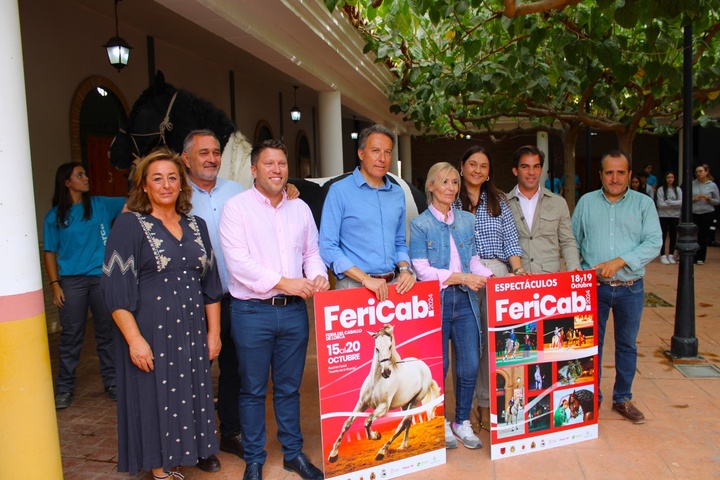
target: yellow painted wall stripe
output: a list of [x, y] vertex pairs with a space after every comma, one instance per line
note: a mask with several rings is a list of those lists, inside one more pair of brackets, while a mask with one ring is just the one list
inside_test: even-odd
[[[0, 322], [0, 476], [3, 480], [62, 479], [63, 475], [53, 389], [45, 316], [44, 312], [22, 320]], [[21, 311], [24, 307], [18, 307], [15, 311]]]

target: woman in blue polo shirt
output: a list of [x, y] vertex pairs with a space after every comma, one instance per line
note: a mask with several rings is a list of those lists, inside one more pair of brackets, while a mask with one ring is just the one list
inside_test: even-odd
[[116, 399], [116, 388], [112, 336], [112, 320], [105, 307], [99, 284], [104, 255], [105, 244], [113, 221], [121, 212], [126, 201], [124, 197], [102, 197], [89, 195], [89, 180], [81, 164], [72, 162], [59, 166], [56, 172], [54, 192], [52, 202], [53, 206], [44, 218], [44, 259], [53, 295], [53, 301], [59, 310], [59, 317], [62, 328], [59, 345], [59, 374], [56, 382], [55, 401], [57, 409], [67, 408], [72, 402], [78, 362], [84, 336], [88, 305], [92, 314], [101, 374], [106, 392], [112, 399]]

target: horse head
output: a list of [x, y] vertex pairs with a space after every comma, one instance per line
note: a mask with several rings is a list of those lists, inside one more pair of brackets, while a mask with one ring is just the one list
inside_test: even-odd
[[574, 391], [570, 394], [568, 404], [569, 404], [570, 412], [572, 417], [575, 418], [579, 415], [579, 412], [580, 404], [576, 396], [575, 391]]
[[390, 325], [385, 325], [384, 327], [372, 335], [375, 340], [375, 347], [376, 357], [381, 370], [382, 377], [386, 379], [389, 378], [392, 372], [392, 367], [395, 363], [395, 344], [393, 332], [393, 327]]
[[161, 129], [160, 125], [165, 117], [171, 102], [178, 90], [172, 85], [165, 82], [164, 75], [160, 71], [156, 73], [155, 83], [143, 92], [133, 106], [127, 121], [125, 125], [114, 138], [110, 148], [109, 155], [111, 164], [118, 168], [129, 168], [134, 158], [146, 155], [153, 149], [165, 142], [164, 134], [168, 129], [172, 129], [172, 124], [167, 124]]
[[209, 129], [217, 136], [223, 149], [231, 135], [237, 129], [222, 110], [184, 90], [179, 90], [169, 83], [166, 83], [162, 72], [158, 71], [154, 84], [143, 92], [135, 103], [125, 126], [114, 139], [110, 149], [110, 162], [118, 168], [128, 168], [135, 157], [143, 157], [159, 145], [166, 145], [176, 152], [182, 152], [184, 139], [190, 131], [197, 129]]

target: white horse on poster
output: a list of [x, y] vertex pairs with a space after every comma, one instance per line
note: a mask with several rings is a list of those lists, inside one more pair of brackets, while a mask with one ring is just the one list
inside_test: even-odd
[[[364, 423], [368, 439], [379, 440], [382, 434], [371, 429], [374, 420], [383, 416], [391, 409], [401, 408], [404, 412], [421, 404], [427, 405], [440, 396], [440, 390], [437, 383], [432, 377], [430, 369], [422, 360], [410, 357], [402, 359], [396, 351], [392, 325], [387, 325], [372, 335], [375, 340], [375, 355], [370, 372], [363, 383], [357, 403], [352, 413], [363, 413], [368, 407], [374, 410], [367, 418]], [[391, 443], [404, 432], [404, 437], [399, 449], [407, 448], [410, 427], [412, 423], [412, 415], [405, 415], [391, 438], [381, 447], [376, 456], [377, 462], [384, 458]], [[343, 437], [358, 416], [354, 414], [346, 420], [329, 454], [328, 462], [337, 462], [339, 449]], [[428, 410], [428, 418], [432, 419], [434, 415], [434, 407]]]
[[522, 416], [522, 412], [524, 405], [522, 396], [515, 403], [509, 404], [506, 410], [506, 419], [507, 425], [512, 427], [511, 430], [513, 431], [517, 429], [518, 416]]
[[508, 338], [505, 342], [505, 352], [502, 360], [507, 360], [509, 356], [511, 360], [514, 359], [519, 349], [520, 345], [519, 341]]

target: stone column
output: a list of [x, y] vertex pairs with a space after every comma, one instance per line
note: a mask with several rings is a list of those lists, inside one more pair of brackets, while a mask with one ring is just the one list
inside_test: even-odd
[[0, 314], [0, 427], [0, 471], [3, 479], [14, 480], [49, 478], [63, 479], [57, 423], [54, 400], [38, 250], [38, 243], [33, 186], [19, 17], [17, 1], [0, 2], [0, 43], [3, 47], [0, 53], [0, 83], [3, 87], [3, 99], [0, 105], [0, 163], [12, 168], [12, 181], [6, 182], [0, 193], [0, 217], [6, 227], [0, 230]]
[[320, 159], [319, 166], [319, 177], [325, 177], [337, 176], [344, 172], [343, 163], [342, 129], [341, 106], [341, 94], [337, 91], [319, 92], [318, 104], [319, 112], [319, 155]]

